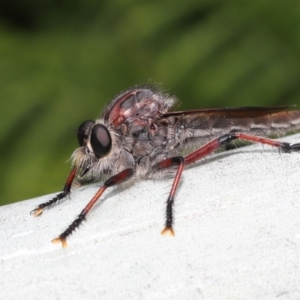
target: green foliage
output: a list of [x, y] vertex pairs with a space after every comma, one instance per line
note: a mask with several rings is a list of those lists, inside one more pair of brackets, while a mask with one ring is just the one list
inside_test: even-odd
[[56, 191], [62, 187], [69, 170], [67, 160], [78, 144], [74, 131], [84, 120], [97, 118], [105, 104], [122, 90], [134, 85], [148, 82], [163, 83], [162, 87], [181, 99], [181, 109], [207, 107], [300, 104], [300, 2], [291, 0], [283, 1], [201, 1], [197, 0], [175, 1], [119, 1], [52, 1], [22, 0], [17, 6], [16, 1], [0, 0], [0, 86], [1, 108], [0, 144], [1, 158], [1, 204], [8, 203]]

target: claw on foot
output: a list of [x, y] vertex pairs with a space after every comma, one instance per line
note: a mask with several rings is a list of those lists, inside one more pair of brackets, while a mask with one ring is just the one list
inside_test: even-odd
[[41, 215], [43, 213], [43, 209], [41, 208], [37, 208], [33, 210], [29, 213], [32, 215], [36, 217]]
[[54, 239], [50, 242], [57, 244], [58, 243], [62, 243], [62, 247], [65, 248], [67, 248], [67, 242], [65, 238], [59, 237]]
[[172, 227], [166, 227], [162, 230], [161, 234], [164, 235], [174, 236], [175, 235], [174, 231]]

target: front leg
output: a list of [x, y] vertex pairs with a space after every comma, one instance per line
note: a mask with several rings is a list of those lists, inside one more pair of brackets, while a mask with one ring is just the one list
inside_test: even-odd
[[47, 208], [52, 206], [57, 202], [64, 198], [70, 193], [71, 187], [75, 177], [77, 169], [74, 167], [70, 173], [68, 177], [62, 192], [57, 195], [52, 199], [44, 203], [41, 203], [38, 207], [33, 210], [32, 210], [30, 214], [34, 216], [38, 216], [42, 214], [44, 208]]
[[66, 240], [69, 235], [77, 228], [79, 227], [79, 226], [85, 218], [88, 213], [94, 205], [99, 199], [100, 197], [107, 188], [121, 183], [133, 176], [134, 172], [134, 170], [130, 168], [128, 168], [117, 174], [118, 175], [113, 176], [107, 180], [90, 201], [73, 222], [69, 225], [65, 231], [56, 238], [52, 240], [53, 243], [57, 243], [61, 242], [63, 247], [66, 248], [67, 244]]

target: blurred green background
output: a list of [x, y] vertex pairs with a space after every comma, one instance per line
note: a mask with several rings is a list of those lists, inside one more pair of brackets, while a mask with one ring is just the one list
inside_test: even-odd
[[5, 204], [61, 190], [69, 171], [68, 157], [77, 146], [75, 130], [84, 120], [97, 118], [105, 104], [121, 91], [133, 85], [150, 82], [161, 83], [163, 88], [181, 100], [181, 109], [207, 107], [300, 104], [300, 2], [292, 0], [261, 1], [175, 0], [171, 1], [159, 0], [144, 1], [124, 0], [59, 0], [0, 0], [0, 94], [1, 100], [0, 155], [1, 177], [0, 204]]

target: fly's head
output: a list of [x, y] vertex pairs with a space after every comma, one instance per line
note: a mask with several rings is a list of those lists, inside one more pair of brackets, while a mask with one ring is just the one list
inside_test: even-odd
[[93, 121], [89, 120], [82, 123], [77, 130], [77, 134], [78, 142], [80, 147], [75, 150], [72, 156], [73, 164], [77, 170], [77, 176], [79, 180], [88, 175], [95, 179], [100, 178], [103, 173], [109, 174], [113, 169], [113, 162], [117, 152], [112, 149], [117, 149], [116, 144], [116, 138], [113, 132], [109, 130], [108, 126], [105, 126], [101, 120]]

